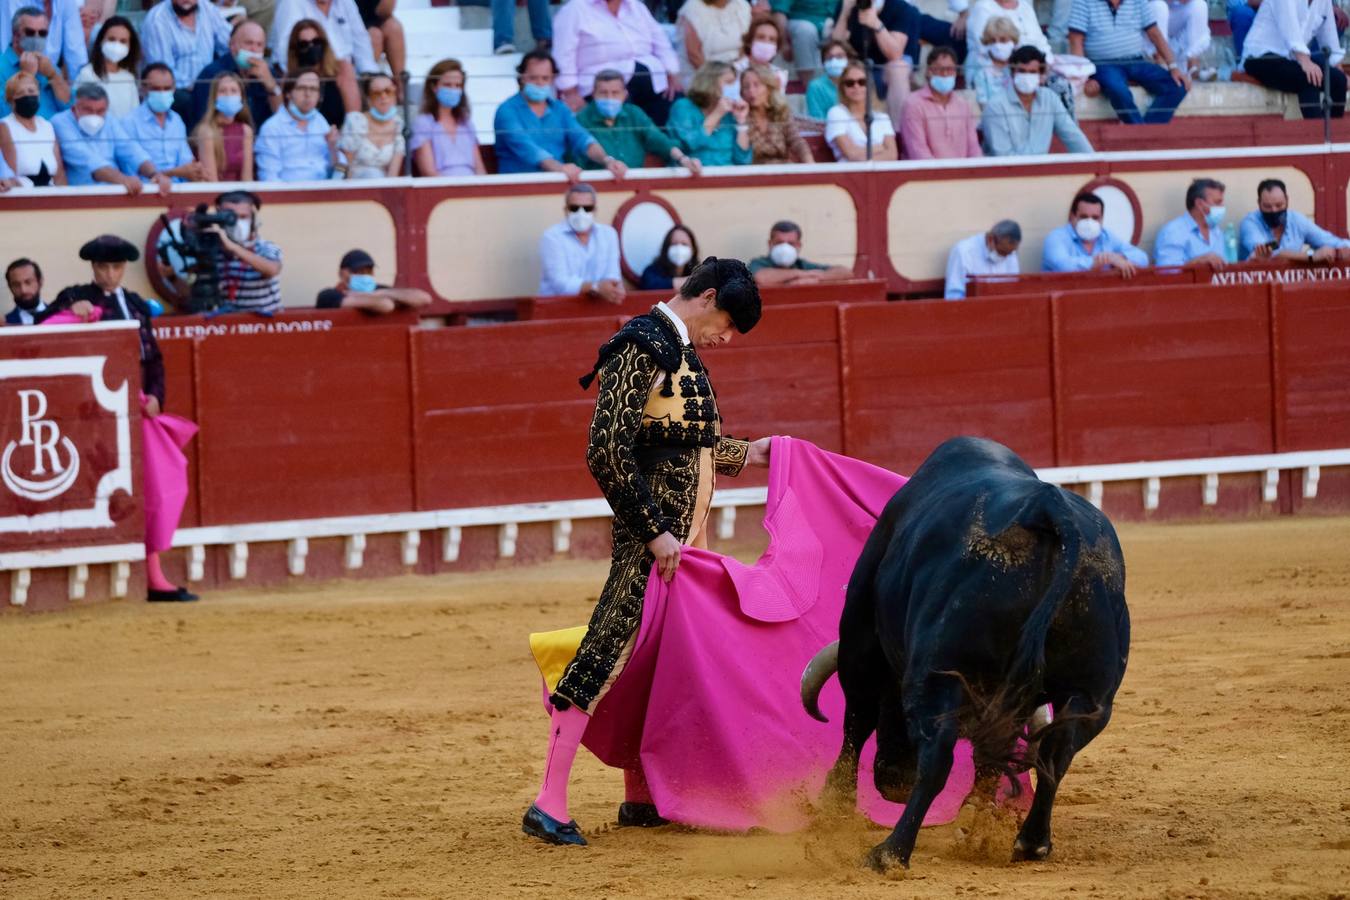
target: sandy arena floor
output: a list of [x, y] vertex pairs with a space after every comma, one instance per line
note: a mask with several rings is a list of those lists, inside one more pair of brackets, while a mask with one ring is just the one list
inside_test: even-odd
[[1350, 890], [1350, 519], [1303, 519], [1244, 524], [1129, 527], [1123, 530], [1135, 637], [1130, 667], [1110, 728], [1084, 753], [1064, 784], [1056, 814], [1055, 853], [1048, 863], [1007, 865], [1008, 833], [982, 858], [957, 825], [923, 831], [910, 873], [889, 881], [857, 868], [857, 860], [884, 832], [859, 825], [825, 833], [747, 836], [611, 829], [622, 777], [583, 753], [574, 782], [574, 813], [593, 840], [588, 851], [544, 847], [520, 835], [518, 821], [535, 788], [546, 735], [535, 673], [524, 649], [526, 631], [582, 622], [604, 571], [598, 563], [571, 562], [474, 575], [305, 586], [284, 592], [224, 592], [190, 607], [120, 603], [49, 616], [0, 616], [0, 898], [192, 897], [611, 897], [696, 898], [937, 897], [1345, 898]]

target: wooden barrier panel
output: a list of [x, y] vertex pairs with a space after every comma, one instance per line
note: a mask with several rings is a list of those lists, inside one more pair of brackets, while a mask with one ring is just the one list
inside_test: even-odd
[[[595, 317], [608, 315], [635, 316], [646, 312], [656, 303], [670, 299], [674, 291], [630, 291], [621, 305], [611, 305], [598, 300], [585, 300], [575, 297], [541, 297], [523, 298], [516, 301], [517, 318], [521, 320]], [[762, 288], [761, 299], [766, 310], [773, 307], [820, 303], [825, 302], [836, 304], [886, 301], [886, 284], [881, 280], [851, 279], [844, 281]]]
[[307, 310], [285, 310], [271, 316], [248, 313], [233, 313], [209, 316], [201, 315], [169, 315], [155, 319], [155, 334], [158, 341], [205, 339], [223, 336], [324, 333], [337, 328], [395, 325], [404, 328], [416, 326], [420, 316], [413, 310], [400, 310], [383, 316], [353, 309], [311, 309]]
[[996, 275], [976, 276], [968, 282], [968, 297], [982, 299], [1023, 294], [1045, 294], [1055, 291], [1088, 290], [1110, 291], [1147, 286], [1172, 286], [1194, 284], [1197, 278], [1196, 269], [1150, 267], [1139, 270], [1128, 280], [1115, 270], [1080, 272], [1030, 273], [1015, 275]]
[[585, 465], [587, 431], [595, 401], [595, 388], [584, 392], [576, 381], [593, 366], [599, 346], [615, 332], [620, 319], [614, 316], [563, 322], [517, 323], [489, 327], [419, 331], [414, 334], [413, 366], [416, 382], [414, 418], [418, 509], [434, 509], [594, 497], [599, 493]]
[[870, 306], [847, 306], [841, 312], [841, 349], [843, 361], [843, 416], [845, 452], [900, 472], [911, 472], [941, 440], [967, 433], [1005, 442], [1034, 465], [1054, 465], [1049, 300], [1018, 297], [996, 304], [926, 301]]
[[410, 386], [407, 329], [372, 327], [333, 330], [327, 333], [223, 335], [199, 342], [197, 350], [201, 517], [205, 525], [414, 510], [412, 436], [409, 408]]
[[1100, 464], [1153, 459], [1268, 453], [1274, 451], [1268, 285], [1215, 290], [1205, 286], [1135, 289], [1106, 295], [1094, 292], [1060, 293], [1052, 296], [1055, 348], [1056, 443], [1059, 465]]
[[1350, 293], [1342, 286], [1319, 285], [1275, 288], [1276, 413], [1277, 451], [1336, 448], [1350, 446], [1350, 354], [1347, 350], [1347, 340], [1350, 335]]

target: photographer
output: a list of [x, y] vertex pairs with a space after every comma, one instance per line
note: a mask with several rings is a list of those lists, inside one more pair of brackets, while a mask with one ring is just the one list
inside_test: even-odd
[[261, 199], [251, 191], [237, 190], [224, 193], [215, 198], [218, 212], [232, 212], [236, 221], [226, 229], [219, 224], [210, 225], [205, 230], [218, 236], [221, 241], [224, 258], [219, 275], [222, 305], [231, 310], [273, 314], [281, 308], [280, 275], [282, 268], [282, 253], [278, 246], [259, 237], [258, 211], [261, 206]]

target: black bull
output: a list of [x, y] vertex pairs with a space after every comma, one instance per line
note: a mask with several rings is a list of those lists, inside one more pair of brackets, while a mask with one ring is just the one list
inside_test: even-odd
[[[892, 834], [872, 851], [868, 862], [878, 869], [908, 864], [923, 817], [948, 778], [958, 737], [968, 737], [974, 748], [978, 790], [991, 795], [1000, 775], [1033, 768], [1039, 777], [1033, 803], [1013, 847], [1014, 859], [1042, 859], [1051, 851], [1050, 818], [1056, 791], [1074, 756], [1105, 727], [1128, 660], [1129, 620], [1124, 595], [1124, 564], [1115, 531], [1102, 513], [1077, 495], [1045, 483], [1012, 450], [990, 441], [962, 436], [940, 445], [887, 505], [863, 549], [849, 583], [838, 642], [821, 650], [802, 676], [803, 705], [823, 722], [817, 703], [819, 689], [836, 667], [846, 701], [843, 747], [827, 784], [827, 800], [853, 802], [860, 751], [870, 733], [877, 732], [876, 785], [884, 797], [907, 804]], [[1047, 727], [1037, 709], [1051, 703], [1055, 719]]]

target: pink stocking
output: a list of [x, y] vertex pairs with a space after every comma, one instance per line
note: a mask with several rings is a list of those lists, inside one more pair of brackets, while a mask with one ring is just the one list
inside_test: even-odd
[[587, 714], [575, 706], [571, 706], [566, 710], [553, 710], [550, 722], [550, 737], [543, 781], [534, 804], [546, 814], [563, 823], [569, 822], [567, 790], [570, 771], [589, 719]]
[[650, 790], [640, 767], [632, 769], [624, 769], [625, 793], [625, 802], [649, 805], [654, 805]]
[[158, 552], [148, 552], [146, 558], [147, 583], [150, 590], [173, 591], [177, 590], [177, 586], [167, 579], [164, 574], [161, 566]]

